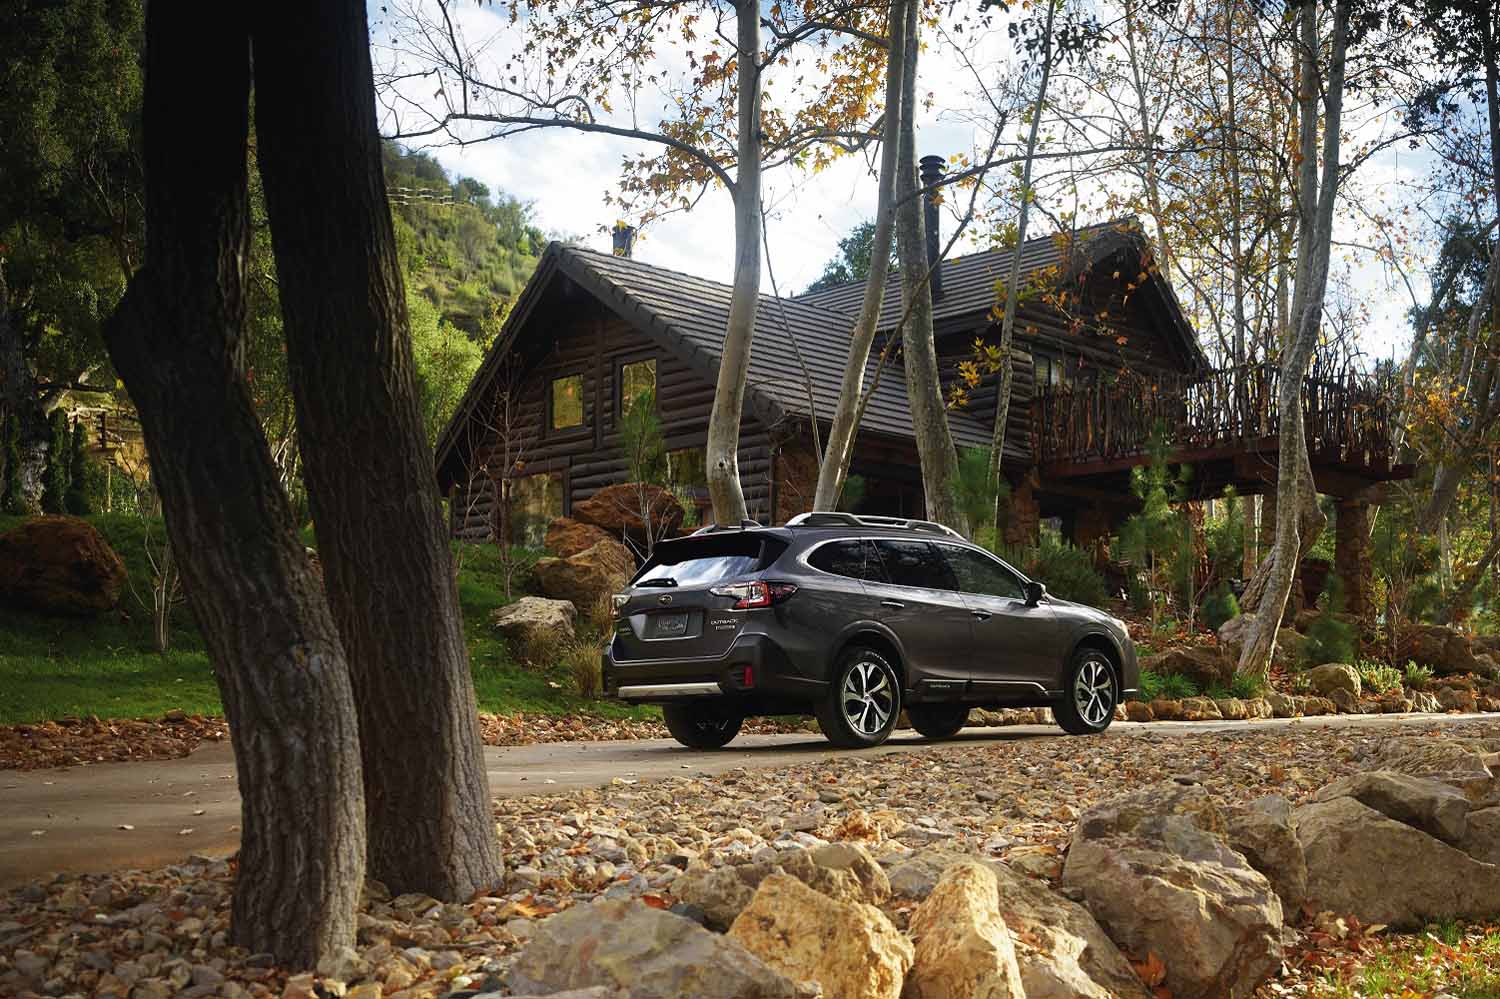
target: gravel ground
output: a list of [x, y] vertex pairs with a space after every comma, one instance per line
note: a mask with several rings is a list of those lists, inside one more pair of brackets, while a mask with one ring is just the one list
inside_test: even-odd
[[[395, 995], [407, 999], [485, 985], [529, 934], [536, 918], [600, 894], [643, 896], [656, 905], [671, 901], [671, 883], [694, 857], [713, 863], [832, 840], [858, 840], [883, 859], [930, 845], [1001, 858], [1038, 877], [1052, 876], [1079, 812], [1122, 791], [1165, 780], [1198, 781], [1232, 802], [1277, 792], [1297, 802], [1331, 779], [1359, 768], [1355, 764], [1391, 733], [1292, 727], [1273, 731], [1222, 732], [1193, 737], [1025, 741], [878, 757], [847, 756], [774, 770], [680, 777], [643, 784], [621, 776], [604, 788], [497, 801], [497, 824], [509, 874], [504, 890], [460, 906], [416, 896], [393, 899], [372, 883], [364, 903], [358, 941], [361, 968], [349, 979], [352, 999]], [[311, 999], [312, 979], [288, 977], [262, 957], [225, 946], [232, 869], [226, 862], [197, 861], [153, 871], [70, 877], [18, 889], [0, 899], [0, 994], [113, 995], [135, 999], [270, 996]], [[1401, 736], [1500, 735], [1500, 723], [1403, 728]]]

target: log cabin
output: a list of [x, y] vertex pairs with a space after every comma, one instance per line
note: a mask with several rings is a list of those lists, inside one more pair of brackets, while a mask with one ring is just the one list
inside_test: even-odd
[[[472, 473], [515, 463], [494, 461], [502, 447], [496, 411], [503, 395], [510, 411], [510, 447], [517, 456], [515, 529], [535, 535], [539, 524], [625, 475], [618, 432], [622, 411], [645, 389], [653, 389], [675, 484], [705, 495], [703, 453], [731, 287], [652, 265], [624, 253], [608, 254], [557, 242], [548, 247], [436, 448], [439, 484], [451, 497], [456, 535], [486, 536], [495, 522], [493, 476]], [[1169, 288], [1150, 263], [1149, 246], [1136, 221], [1128, 219], [1028, 241], [1020, 249], [1023, 287], [1071, 288], [1071, 303], [1038, 291], [1019, 305], [1013, 395], [1004, 462], [1007, 475], [1020, 485], [1030, 464], [1032, 386], [1071, 384], [1133, 372], [1139, 377], [1191, 376], [1207, 363]], [[747, 506], [756, 520], [780, 522], [809, 508], [817, 475], [811, 421], [824, 433], [837, 399], [852, 323], [865, 287], [860, 282], [787, 298], [761, 297], [750, 361], [739, 460]], [[872, 357], [865, 385], [873, 387], [850, 470], [864, 481], [860, 512], [920, 517], [923, 495], [900, 358], [893, 353], [884, 363]], [[941, 261], [933, 277], [935, 335], [947, 383], [955, 382], [960, 362], [973, 358], [975, 342], [998, 339], [997, 292], [1007, 275], [1012, 251], [1001, 249]], [[949, 415], [958, 446], [989, 446], [996, 398], [995, 379], [987, 376]], [[902, 314], [899, 274], [886, 287], [880, 336], [887, 336]], [[1034, 529], [1038, 508], [1018, 530]]]

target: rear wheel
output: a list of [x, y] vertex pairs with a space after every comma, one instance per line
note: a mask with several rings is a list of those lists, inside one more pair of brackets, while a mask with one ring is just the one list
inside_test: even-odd
[[721, 699], [713, 699], [677, 704], [662, 705], [663, 717], [669, 732], [680, 744], [692, 749], [718, 749], [728, 744], [739, 733], [744, 716]]
[[1074, 653], [1067, 676], [1063, 699], [1054, 706], [1054, 717], [1060, 726], [1070, 735], [1087, 735], [1100, 733], [1108, 728], [1113, 718], [1118, 696], [1114, 667], [1107, 655], [1098, 649], [1084, 648]]
[[953, 736], [966, 724], [970, 709], [964, 705], [944, 704], [908, 705], [907, 713], [913, 729], [926, 738], [931, 739], [943, 739]]
[[820, 728], [829, 741], [840, 747], [861, 748], [877, 746], [885, 741], [894, 729], [901, 707], [900, 681], [893, 667], [885, 657], [871, 648], [857, 647], [847, 651], [840, 659], [827, 693], [817, 706], [816, 715]]

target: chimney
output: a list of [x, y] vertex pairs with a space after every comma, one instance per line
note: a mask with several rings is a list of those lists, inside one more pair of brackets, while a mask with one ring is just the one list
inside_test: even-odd
[[940, 222], [937, 204], [934, 198], [937, 192], [925, 190], [943, 181], [946, 162], [945, 157], [931, 155], [920, 158], [919, 178], [924, 191], [922, 196], [927, 258], [931, 269], [930, 286], [932, 298], [936, 300], [942, 297]]
[[612, 234], [613, 250], [613, 255], [628, 258], [632, 257], [637, 232], [636, 228], [621, 221], [615, 224]]

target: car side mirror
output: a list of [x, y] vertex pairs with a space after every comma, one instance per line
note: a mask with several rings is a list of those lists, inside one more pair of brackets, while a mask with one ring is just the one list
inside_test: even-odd
[[1036, 581], [1027, 581], [1025, 588], [1027, 606], [1037, 606], [1047, 595], [1046, 587], [1043, 583]]

